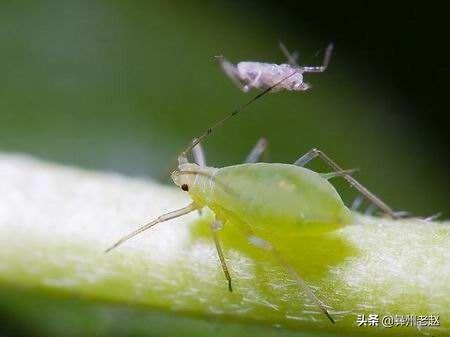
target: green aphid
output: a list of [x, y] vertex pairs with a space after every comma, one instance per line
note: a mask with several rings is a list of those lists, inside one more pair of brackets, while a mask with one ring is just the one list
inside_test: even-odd
[[[185, 207], [162, 215], [122, 238], [105, 251], [109, 251], [131, 238], [157, 224], [207, 207], [214, 212], [215, 220], [211, 225], [211, 230], [222, 268], [228, 283], [228, 289], [232, 291], [231, 277], [216, 232], [229, 222], [240, 228], [250, 244], [270, 252], [286, 269], [298, 285], [326, 316], [333, 323], [335, 322], [329, 313], [326, 306], [314, 293], [301, 277], [298, 271], [293, 268], [278, 251], [276, 246], [283, 242], [271, 242], [269, 234], [277, 231], [309, 233], [326, 233], [352, 223], [352, 214], [343, 202], [337, 191], [328, 180], [337, 176], [345, 179], [367, 199], [390, 217], [396, 218], [397, 214], [392, 209], [353, 178], [350, 171], [344, 170], [319, 149], [312, 149], [292, 164], [262, 163], [257, 162], [267, 146], [266, 139], [260, 139], [247, 158], [246, 163], [222, 168], [207, 167], [200, 143], [218, 127], [256, 100], [268, 93], [281, 82], [287, 79], [291, 74], [273, 86], [267, 89], [216, 123], [197, 138], [178, 156], [178, 167], [171, 174], [173, 182], [192, 197], [192, 203]], [[321, 174], [302, 167], [317, 156], [332, 168], [332, 173]], [[188, 162], [188, 154], [192, 151], [196, 163]]]

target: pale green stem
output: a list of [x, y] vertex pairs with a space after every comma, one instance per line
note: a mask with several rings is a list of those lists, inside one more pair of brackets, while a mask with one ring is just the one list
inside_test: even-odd
[[[226, 227], [219, 234], [233, 282], [233, 293], [228, 291], [209, 231], [210, 212], [203, 212], [201, 218], [195, 213], [159, 225], [105, 255], [104, 250], [119, 238], [153, 217], [189, 204], [189, 197], [178, 189], [153, 182], [110, 173], [100, 173], [52, 164], [17, 155], [0, 155], [0, 281], [10, 286], [45, 289], [100, 302], [115, 302], [160, 309], [177, 315], [192, 314], [232, 321], [271, 326], [275, 325], [300, 331], [327, 331], [333, 335], [352, 336], [382, 333], [387, 335], [416, 334], [417, 328], [394, 327], [389, 329], [380, 327], [382, 317], [388, 315], [439, 315], [440, 327], [422, 327], [420, 333], [442, 336], [450, 334], [450, 223], [416, 220], [389, 220], [357, 215], [355, 223], [330, 234], [304, 238], [295, 236], [286, 244], [294, 253], [290, 260], [321, 300], [330, 307], [337, 324], [332, 325], [298, 289], [296, 284], [270, 256], [249, 246], [232, 227]], [[357, 327], [357, 315], [379, 315], [379, 327]]]

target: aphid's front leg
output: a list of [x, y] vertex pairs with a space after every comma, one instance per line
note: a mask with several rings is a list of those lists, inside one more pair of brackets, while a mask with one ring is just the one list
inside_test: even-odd
[[254, 245], [271, 253], [278, 261], [289, 273], [294, 279], [300, 288], [304, 290], [307, 295], [319, 308], [327, 317], [332, 323], [336, 323], [329, 313], [325, 304], [317, 297], [311, 289], [306, 283], [300, 276], [298, 272], [290, 265], [289, 265], [272, 244], [252, 234], [248, 238], [249, 242]]
[[223, 270], [224, 275], [228, 282], [228, 288], [230, 292], [232, 292], [232, 288], [231, 277], [228, 269], [226, 263], [220, 243], [217, 235], [217, 231], [218, 231], [224, 226], [217, 220], [215, 220], [211, 225], [211, 229], [215, 245], [217, 251], [221, 266]]
[[260, 138], [252, 149], [251, 151], [246, 158], [245, 163], [256, 163], [264, 152], [266, 151], [268, 145], [268, 141], [264, 138]]
[[298, 166], [303, 166], [313, 159], [318, 157], [324, 161], [328, 165], [335, 170], [339, 172], [343, 172], [342, 176], [352, 187], [356, 189], [366, 198], [384, 212], [393, 218], [398, 218], [398, 215], [385, 203], [381, 199], [371, 192], [350, 175], [344, 172], [344, 170], [335, 162], [323, 152], [321, 150], [314, 148], [299, 158], [294, 164]]
[[223, 71], [232, 81], [236, 86], [242, 90], [242, 91], [247, 92], [251, 89], [250, 86], [243, 83], [236, 66], [225, 59], [223, 55], [220, 55], [215, 57], [218, 61], [220, 66]]

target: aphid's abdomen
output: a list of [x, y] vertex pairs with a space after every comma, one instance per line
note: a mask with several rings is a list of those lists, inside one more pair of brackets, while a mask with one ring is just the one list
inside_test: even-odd
[[334, 187], [317, 173], [304, 168], [286, 164], [257, 163], [232, 166], [219, 169], [215, 175], [216, 184], [214, 194], [214, 203], [249, 224], [256, 227], [291, 227], [302, 228], [306, 231], [325, 231], [334, 229], [349, 223], [351, 215]]
[[[276, 84], [281, 88], [291, 89], [292, 85], [294, 84], [303, 82], [303, 75], [299, 70], [287, 64], [278, 65], [278, 64], [255, 62], [241, 62], [237, 64], [238, 73], [242, 81], [248, 83], [252, 83], [257, 78], [259, 78], [255, 85], [262, 88], [270, 87]], [[291, 74], [297, 72], [293, 75]]]

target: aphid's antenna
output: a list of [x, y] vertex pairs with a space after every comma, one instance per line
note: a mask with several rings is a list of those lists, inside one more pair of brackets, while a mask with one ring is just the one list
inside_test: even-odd
[[120, 239], [110, 247], [104, 251], [106, 253], [110, 251], [125, 242], [137, 235], [143, 232], [157, 224], [176, 218], [189, 213], [197, 209], [197, 204], [192, 203], [187, 206], [183, 208], [162, 215], [148, 223], [143, 225], [136, 230], [128, 234]]
[[[195, 210], [199, 210], [199, 206], [194, 203], [192, 203], [187, 206], [183, 208], [173, 211], [167, 213], [162, 215], [155, 219], [143, 225], [134, 231], [124, 236], [115, 243], [112, 246], [105, 250], [105, 253], [107, 253], [130, 239], [143, 232], [151, 228], [157, 224], [176, 218], [189, 213]], [[214, 181], [218, 185], [222, 187], [225, 191], [229, 193], [233, 193], [229, 187], [222, 183], [212, 175], [210, 173], [198, 171], [178, 170], [178, 169], [172, 172], [178, 174], [195, 175], [199, 175], [204, 176]]]
[[270, 92], [276, 87], [297, 73], [300, 70], [296, 70], [279, 81], [273, 85], [255, 96], [247, 102], [239, 107], [228, 114], [223, 118], [216, 122], [211, 126], [207, 129], [180, 153], [178, 160], [179, 164], [187, 163], [187, 153], [191, 151], [194, 147], [206, 138], [216, 129], [225, 123], [229, 119], [233, 117], [242, 111], [251, 104], [257, 100], [264, 96]]

